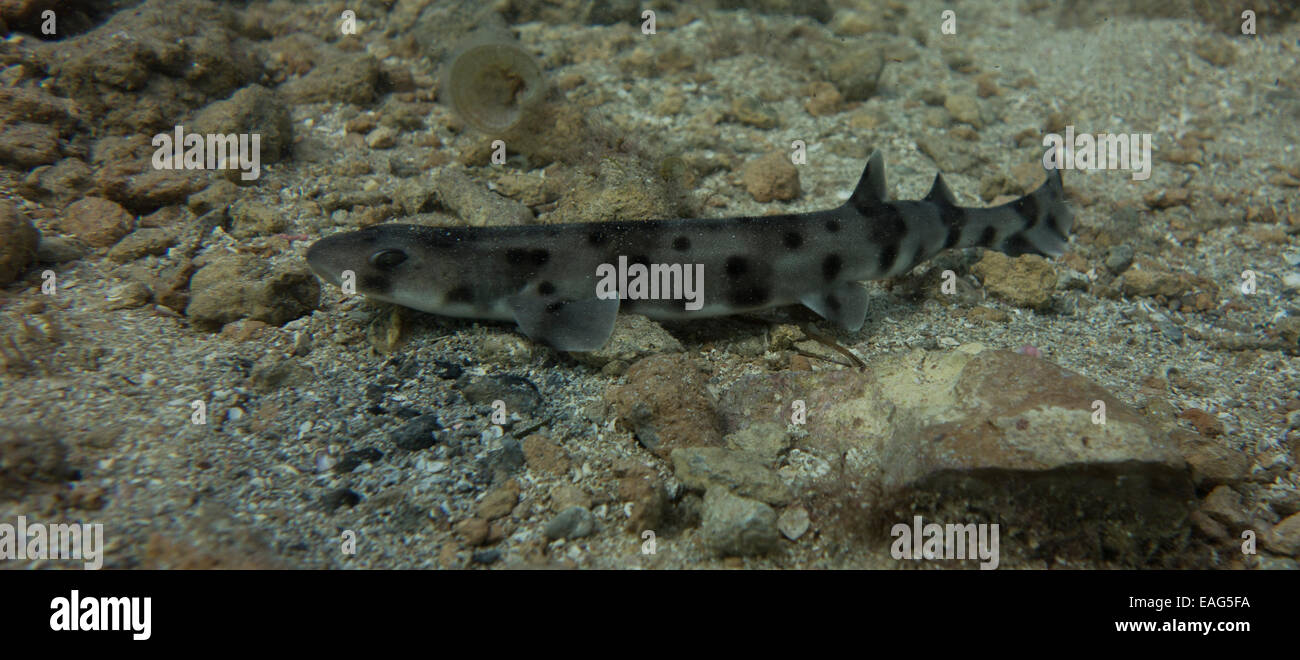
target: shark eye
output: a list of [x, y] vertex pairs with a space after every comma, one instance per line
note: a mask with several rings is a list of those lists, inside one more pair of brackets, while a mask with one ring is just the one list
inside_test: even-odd
[[407, 258], [406, 252], [396, 249], [385, 249], [374, 253], [369, 257], [370, 264], [382, 270], [388, 270], [393, 268], [404, 262]]

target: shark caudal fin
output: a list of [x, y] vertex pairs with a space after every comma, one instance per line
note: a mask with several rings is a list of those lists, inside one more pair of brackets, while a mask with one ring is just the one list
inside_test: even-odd
[[1074, 215], [1065, 200], [1060, 169], [1049, 169], [1045, 183], [1037, 189], [1019, 199], [994, 209], [988, 209], [1003, 217], [1004, 222], [998, 223], [1012, 228], [1011, 232], [991, 231], [976, 245], [1000, 251], [1012, 256], [1023, 254], [1035, 254], [1049, 256], [1059, 256], [1065, 252]]

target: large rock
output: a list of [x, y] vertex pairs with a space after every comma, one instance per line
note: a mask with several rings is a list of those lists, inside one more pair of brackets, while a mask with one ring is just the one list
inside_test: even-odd
[[723, 442], [712, 398], [706, 388], [707, 376], [685, 354], [671, 354], [653, 355], [632, 365], [626, 375], [627, 385], [612, 388], [607, 395], [621, 421], [636, 437], [641, 444], [661, 457], [668, 458], [674, 448], [719, 445]]
[[751, 556], [765, 554], [775, 548], [779, 540], [776, 512], [767, 504], [732, 494], [722, 487], [709, 488], [705, 495], [701, 526], [702, 537], [708, 548], [720, 556]]
[[288, 268], [274, 267], [263, 260], [249, 255], [232, 255], [220, 257], [197, 271], [190, 282], [190, 299], [186, 312], [193, 322], [202, 327], [215, 329], [224, 324], [243, 318], [250, 318], [272, 324], [279, 325], [314, 310], [319, 300], [319, 282], [306, 268]]
[[[1192, 492], [1191, 475], [1173, 439], [1093, 382], [1039, 358], [972, 345], [950, 352], [916, 351], [877, 358], [866, 371], [792, 372], [744, 377], [723, 394], [719, 405], [727, 434], [757, 423], [786, 423], [798, 409], [806, 410], [806, 435], [798, 440], [782, 472], [799, 487], [821, 492], [818, 517], [845, 535], [883, 539], [889, 524], [906, 521], [916, 512], [943, 522], [1001, 523], [1016, 535], [1002, 546], [1038, 559], [1068, 556], [1113, 560], [1125, 565], [1149, 565], [1158, 549], [1169, 550], [1184, 537]], [[1095, 413], [1098, 400], [1106, 407], [1104, 421]]]
[[760, 459], [745, 452], [713, 447], [678, 448], [671, 453], [675, 475], [686, 487], [706, 491], [713, 486], [722, 486], [739, 495], [756, 499], [774, 505], [784, 505], [791, 501], [792, 493], [774, 472], [762, 464]]

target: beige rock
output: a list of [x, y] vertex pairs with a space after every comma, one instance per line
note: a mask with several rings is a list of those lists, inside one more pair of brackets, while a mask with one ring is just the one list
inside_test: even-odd
[[714, 486], [721, 486], [736, 494], [779, 506], [791, 502], [792, 494], [788, 486], [756, 457], [748, 453], [713, 447], [678, 448], [671, 453], [675, 476], [688, 488], [704, 491]]
[[520, 490], [517, 482], [512, 479], [486, 494], [477, 506], [478, 517], [490, 521], [508, 515], [518, 502]]
[[133, 230], [135, 223], [133, 216], [115, 202], [97, 197], [87, 197], [72, 204], [64, 211], [63, 228], [65, 232], [73, 235], [90, 245], [97, 247], [109, 247]]
[[786, 152], [776, 151], [763, 156], [749, 163], [744, 170], [743, 178], [747, 191], [758, 201], [764, 203], [774, 200], [789, 201], [798, 198], [801, 193], [798, 172]]
[[980, 279], [991, 294], [1020, 307], [1041, 309], [1050, 306], [1058, 277], [1056, 270], [1050, 261], [1035, 255], [1023, 255], [1013, 258], [999, 252], [987, 251], [971, 270]]
[[[882, 356], [869, 363], [866, 371], [781, 372], [743, 377], [719, 396], [724, 428], [743, 429], [758, 423], [788, 424], [797, 405], [807, 416], [780, 472], [797, 491], [822, 493], [808, 508], [823, 533], [851, 535], [880, 516], [892, 519], [912, 510], [937, 519], [975, 522], [970, 511], [997, 510], [1000, 522], [1015, 525], [1034, 543], [1050, 544], [1064, 555], [1100, 558], [1099, 551], [1125, 565], [1148, 565], [1150, 544], [1181, 538], [1193, 486], [1178, 447], [1163, 431], [1093, 382], [1041, 358], [969, 345], [950, 352], [916, 351]], [[1105, 404], [1105, 423], [1097, 417], [1096, 400]]]

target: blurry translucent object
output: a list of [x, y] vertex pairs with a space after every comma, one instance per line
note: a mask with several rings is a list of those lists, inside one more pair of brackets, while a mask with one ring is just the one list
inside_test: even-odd
[[530, 55], [517, 44], [507, 30], [500, 28], [485, 28], [472, 33], [453, 52], [445, 71], [443, 89], [452, 108], [463, 121], [481, 131], [490, 134], [500, 133], [516, 125], [542, 93], [543, 79], [541, 69]]

